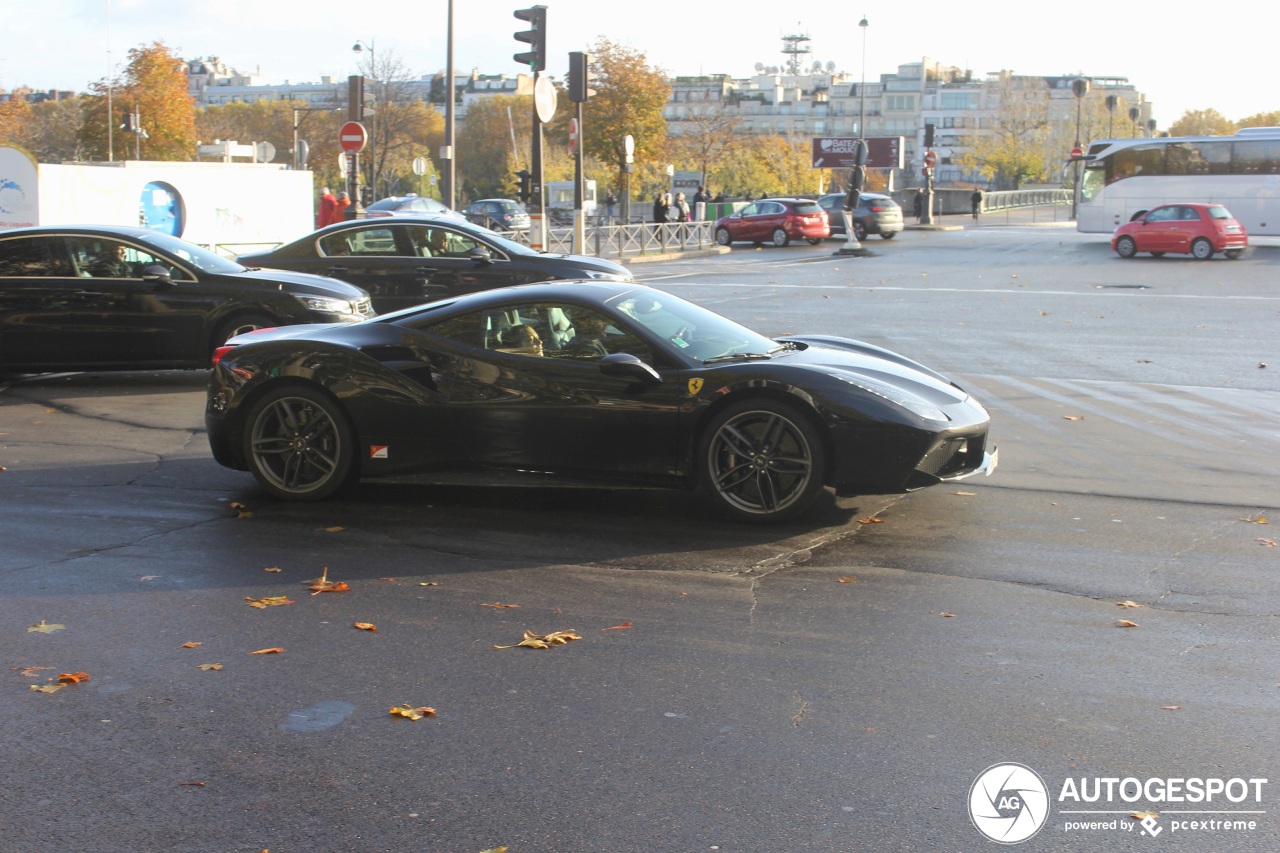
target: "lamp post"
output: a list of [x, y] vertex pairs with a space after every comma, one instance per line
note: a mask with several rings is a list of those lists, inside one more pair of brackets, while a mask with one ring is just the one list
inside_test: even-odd
[[445, 124], [444, 158], [445, 162], [443, 195], [445, 205], [451, 210], [455, 208], [456, 196], [456, 172], [454, 154], [455, 130], [455, 108], [456, 92], [454, 88], [454, 0], [448, 0], [447, 9], [447, 34]]
[[[377, 195], [376, 184], [378, 170], [377, 147], [377, 113], [375, 108], [371, 126], [370, 141], [371, 139], [369, 176], [375, 199]], [[372, 40], [368, 45], [358, 38], [352, 48], [353, 52], [358, 55], [367, 49], [370, 55], [369, 66], [375, 85], [375, 106], [380, 103], [376, 100], [378, 93], [377, 89], [379, 82], [377, 77], [376, 54], [376, 40]], [[358, 203], [356, 198], [352, 198], [353, 204]]]
[[865, 134], [864, 123], [865, 117], [866, 43], [866, 35], [869, 23], [864, 14], [858, 25], [861, 28], [863, 37], [862, 54], [862, 65], [861, 78], [859, 90], [860, 94], [859, 111], [859, 121], [858, 134], [860, 139], [866, 139]]
[[[1083, 100], [1088, 94], [1090, 87], [1090, 81], [1082, 77], [1072, 81], [1072, 91], [1077, 100], [1076, 132], [1075, 150], [1081, 149], [1080, 129], [1081, 125], [1081, 109]], [[1073, 190], [1072, 207], [1072, 219], [1076, 218], [1078, 202], [1080, 193], [1080, 162], [1077, 158], [1074, 163], [1074, 176], [1075, 186]]]

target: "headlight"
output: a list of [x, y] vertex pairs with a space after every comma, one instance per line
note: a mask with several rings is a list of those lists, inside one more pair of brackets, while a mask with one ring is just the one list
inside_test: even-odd
[[853, 377], [841, 374], [830, 374], [835, 378], [878, 396], [927, 420], [945, 422], [950, 420], [941, 409], [929, 402], [891, 385], [875, 381], [864, 376]]
[[350, 314], [357, 313], [356, 308], [351, 302], [335, 298], [293, 294], [308, 310], [327, 313], [344, 314]]
[[628, 273], [621, 274], [594, 270], [587, 270], [584, 277], [595, 280], [603, 280], [621, 282], [629, 282], [634, 281], [633, 276]]

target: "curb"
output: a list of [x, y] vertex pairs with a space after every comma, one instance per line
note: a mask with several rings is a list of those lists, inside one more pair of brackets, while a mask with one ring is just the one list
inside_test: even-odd
[[628, 265], [685, 258], [707, 257], [726, 254], [732, 250], [728, 247], [721, 247], [717, 246], [704, 249], [658, 253], [646, 253], [638, 255], [621, 257], [613, 259], [616, 263]]

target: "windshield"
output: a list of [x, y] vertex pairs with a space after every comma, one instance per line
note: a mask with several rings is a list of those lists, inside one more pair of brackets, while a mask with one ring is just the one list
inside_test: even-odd
[[711, 311], [661, 291], [629, 291], [615, 298], [614, 305], [618, 310], [655, 335], [667, 340], [689, 357], [701, 361], [732, 356], [764, 356], [778, 349], [776, 342]]
[[142, 242], [152, 245], [185, 261], [203, 272], [223, 274], [229, 274], [245, 272], [247, 268], [238, 263], [193, 244], [158, 232], [152, 232], [138, 238]]

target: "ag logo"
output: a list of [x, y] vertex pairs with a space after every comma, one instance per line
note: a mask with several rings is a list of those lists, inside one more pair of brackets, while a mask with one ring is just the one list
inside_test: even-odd
[[688, 380], [688, 389], [690, 396], [696, 396], [703, 386], [705, 380], [698, 378]]
[[1039, 831], [1047, 820], [1049, 809], [1049, 799], [1047, 789], [1041, 777], [1033, 770], [1023, 765], [1014, 763], [1004, 763], [991, 766], [976, 778], [970, 790], [968, 808], [973, 825], [988, 839], [1002, 844], [1015, 844], [1029, 839]]

